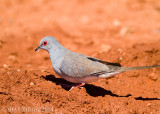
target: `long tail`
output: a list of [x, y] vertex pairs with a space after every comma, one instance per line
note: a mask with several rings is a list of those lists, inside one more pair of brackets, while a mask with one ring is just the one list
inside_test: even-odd
[[122, 72], [127, 71], [137, 70], [151, 68], [156, 67], [160, 67], [160, 65], [154, 65], [152, 66], [146, 66], [134, 67], [120, 67], [122, 68], [118, 71]]

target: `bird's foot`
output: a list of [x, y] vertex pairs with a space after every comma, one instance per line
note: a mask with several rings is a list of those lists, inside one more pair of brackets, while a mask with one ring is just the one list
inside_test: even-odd
[[83, 81], [82, 83], [74, 85], [72, 85], [72, 86], [69, 91], [70, 91], [75, 87], [76, 87], [80, 88], [84, 86], [85, 84]]
[[69, 91], [70, 91], [75, 87], [76, 87], [80, 88], [84, 86], [86, 84], [83, 82], [81, 83], [69, 85], [67, 84], [62, 84], [62, 88], [63, 87]]

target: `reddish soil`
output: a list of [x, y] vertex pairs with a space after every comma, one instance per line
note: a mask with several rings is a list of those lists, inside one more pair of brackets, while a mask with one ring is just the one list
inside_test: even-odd
[[62, 88], [59, 83], [66, 83], [65, 81], [59, 78], [52, 68], [48, 53], [44, 51], [35, 52], [34, 49], [39, 45], [39, 41], [45, 36], [54, 36], [62, 45], [71, 50], [101, 59], [110, 62], [118, 62], [125, 66], [139, 66], [160, 64], [160, 1], [156, 0], [102, 0], [104, 1], [96, 0], [92, 1], [78, 0], [63, 1], [63, 0], [54, 1], [44, 0], [1, 0], [0, 3], [0, 81], [0, 113], [9, 112], [7, 113], [18, 112], [40, 112], [63, 113], [160, 113], [160, 68], [156, 68], [143, 70], [126, 72], [118, 75], [110, 79], [103, 79], [93, 83], [88, 84], [83, 88], [74, 88], [70, 92]]

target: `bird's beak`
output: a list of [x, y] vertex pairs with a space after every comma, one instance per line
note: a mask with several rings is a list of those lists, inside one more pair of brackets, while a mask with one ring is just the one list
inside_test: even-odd
[[34, 50], [37, 51], [38, 51], [41, 46], [39, 46]]

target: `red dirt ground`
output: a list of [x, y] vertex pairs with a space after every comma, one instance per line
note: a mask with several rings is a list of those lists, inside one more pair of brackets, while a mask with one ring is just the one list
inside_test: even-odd
[[56, 0], [52, 1], [46, 0], [2, 0], [0, 2], [0, 76], [0, 113], [25, 112], [76, 113], [160, 113], [160, 68], [156, 68], [143, 70], [126, 72], [118, 75], [110, 79], [103, 79], [87, 85], [81, 89], [75, 88], [70, 92], [62, 88], [59, 84], [60, 82], [67, 83], [55, 74], [52, 68], [48, 53], [44, 51], [34, 52], [34, 49], [38, 46], [41, 39], [46, 36], [54, 36], [62, 45], [71, 50], [101, 59], [110, 62], [118, 62], [125, 66], [139, 66], [160, 64], [160, 1], [156, 0], [93, 0], [69, 0], [71, 1]]

